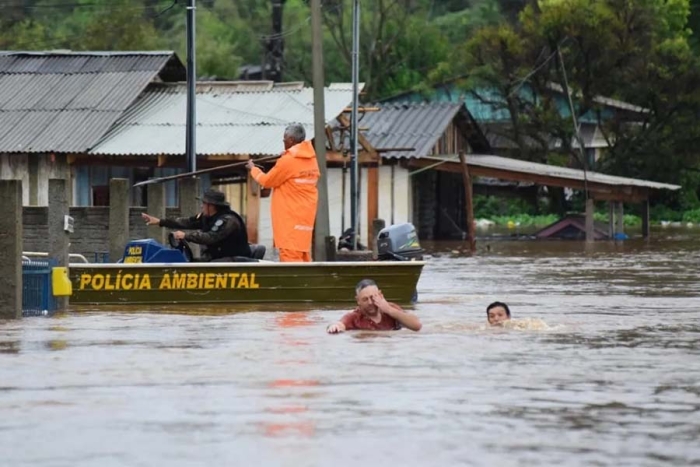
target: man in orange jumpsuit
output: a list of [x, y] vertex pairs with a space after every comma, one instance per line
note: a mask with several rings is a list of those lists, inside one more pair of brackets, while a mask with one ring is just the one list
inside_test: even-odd
[[272, 188], [271, 215], [274, 246], [279, 249], [280, 262], [311, 262], [311, 246], [318, 201], [317, 183], [320, 175], [315, 152], [311, 141], [305, 141], [305, 128], [299, 124], [291, 124], [285, 130], [283, 138], [285, 151], [269, 172], [265, 173], [255, 166], [252, 160], [248, 161], [247, 166], [253, 179], [264, 188]]

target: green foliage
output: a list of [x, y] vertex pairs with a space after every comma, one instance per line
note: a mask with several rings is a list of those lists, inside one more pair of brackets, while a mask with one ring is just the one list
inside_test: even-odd
[[525, 201], [518, 198], [508, 198], [491, 196], [475, 195], [473, 202], [474, 213], [476, 218], [492, 219], [499, 216], [533, 215], [537, 214], [536, 209]]

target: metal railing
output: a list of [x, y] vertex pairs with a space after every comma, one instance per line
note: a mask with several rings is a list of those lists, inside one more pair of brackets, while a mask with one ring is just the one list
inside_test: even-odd
[[[46, 258], [49, 256], [47, 252], [23, 252], [23, 261], [28, 260], [32, 257]], [[69, 253], [69, 262], [76, 262], [89, 263], [89, 262], [84, 255], [75, 253]], [[80, 261], [73, 261], [71, 260], [76, 259]]]

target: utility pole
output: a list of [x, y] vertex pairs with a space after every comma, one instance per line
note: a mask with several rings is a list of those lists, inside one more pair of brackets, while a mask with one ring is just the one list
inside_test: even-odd
[[188, 170], [191, 172], [197, 171], [196, 140], [196, 74], [195, 43], [195, 0], [188, 0], [186, 16], [187, 60], [187, 104], [186, 127], [186, 157]]
[[321, 0], [311, 0], [312, 14], [312, 41], [314, 104], [314, 133], [315, 149], [320, 175], [318, 183], [318, 203], [314, 233], [314, 242], [315, 246], [314, 257], [315, 261], [328, 261], [327, 248], [327, 239], [330, 235], [326, 153], [326, 133], [324, 89], [325, 85], [324, 74], [321, 17]]
[[358, 103], [359, 93], [358, 89], [359, 75], [359, 45], [360, 23], [360, 5], [359, 0], [354, 0], [353, 7], [353, 27], [352, 50], [352, 84], [353, 94], [351, 120], [351, 183], [351, 223], [354, 235], [353, 238], [353, 250], [357, 250], [357, 244], [359, 233], [359, 224], [358, 207], [359, 203], [358, 180], [358, 130], [357, 126], [358, 120]]

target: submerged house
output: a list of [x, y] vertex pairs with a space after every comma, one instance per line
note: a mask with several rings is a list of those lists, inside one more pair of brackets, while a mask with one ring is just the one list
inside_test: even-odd
[[[25, 205], [44, 206], [48, 203], [48, 177], [68, 178], [72, 187], [71, 200], [73, 205], [105, 205], [108, 201], [107, 181], [113, 177], [126, 177], [133, 181], [139, 180], [139, 171], [127, 160], [109, 160], [91, 155], [90, 151], [123, 115], [149, 84], [183, 81], [186, 75], [184, 65], [173, 52], [0, 52], [0, 178], [23, 180], [23, 201]], [[155, 170], [152, 174], [161, 175], [165, 171]]]

